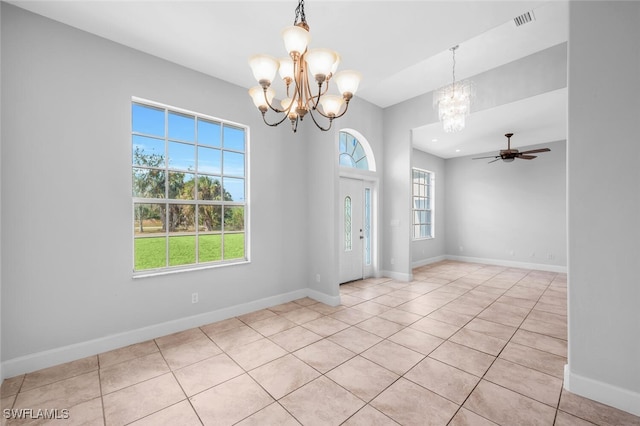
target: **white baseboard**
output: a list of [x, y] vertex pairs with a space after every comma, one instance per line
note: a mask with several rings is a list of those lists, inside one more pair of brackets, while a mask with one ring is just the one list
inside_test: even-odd
[[334, 307], [340, 305], [341, 301], [339, 296], [330, 296], [312, 289], [307, 289], [307, 296], [313, 299], [330, 306]]
[[635, 392], [582, 376], [571, 372], [568, 364], [566, 364], [564, 370], [564, 388], [573, 393], [587, 398], [619, 409], [630, 413], [640, 417], [640, 393]]
[[444, 254], [440, 256], [434, 257], [420, 260], [412, 263], [412, 268], [415, 268], [431, 264], [442, 261], [447, 260], [447, 258]]
[[165, 322], [129, 331], [36, 353], [4, 361], [0, 365], [0, 371], [3, 375], [0, 379], [0, 384], [4, 377], [8, 378], [79, 359], [170, 334], [259, 310], [305, 297], [309, 297], [332, 306], [337, 306], [340, 302], [339, 296], [329, 296], [314, 290], [306, 288], [249, 302], [196, 315]]
[[542, 264], [496, 259], [481, 258], [450, 255], [444, 256], [446, 260], [454, 260], [464, 262], [478, 263], [485, 264], [502, 266], [536, 270], [563, 273], [567, 273], [567, 266]]
[[413, 278], [413, 274], [411, 273], [401, 273], [401, 272], [382, 270], [384, 271], [381, 271], [382, 276], [390, 278], [394, 280], [405, 282], [410, 282]]

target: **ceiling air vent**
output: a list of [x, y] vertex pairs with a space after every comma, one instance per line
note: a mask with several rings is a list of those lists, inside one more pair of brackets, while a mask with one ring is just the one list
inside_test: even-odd
[[535, 20], [535, 16], [533, 12], [534, 11], [528, 11], [514, 18], [515, 25], [518, 27], [519, 26], [526, 24]]

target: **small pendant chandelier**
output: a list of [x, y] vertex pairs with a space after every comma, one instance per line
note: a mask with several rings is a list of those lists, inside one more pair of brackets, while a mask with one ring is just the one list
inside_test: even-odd
[[[306, 49], [310, 39], [309, 28], [307, 24], [304, 9], [304, 0], [299, 0], [295, 13], [294, 25], [286, 28], [282, 31], [285, 47], [290, 56], [279, 60], [269, 55], [254, 55], [249, 60], [249, 64], [259, 85], [251, 88], [249, 93], [255, 105], [261, 113], [265, 123], [270, 126], [277, 126], [287, 119], [290, 120], [293, 132], [297, 131], [298, 124], [308, 113], [317, 127], [323, 131], [329, 130], [334, 119], [340, 117], [346, 113], [349, 103], [357, 89], [362, 75], [356, 71], [342, 71], [335, 74], [340, 58], [336, 52], [324, 48]], [[272, 104], [276, 91], [270, 87], [277, 70], [286, 87], [286, 98], [281, 101], [279, 108]], [[266, 113], [269, 109], [284, 116], [271, 124], [266, 118]], [[341, 95], [328, 94], [331, 81], [335, 81], [338, 90]], [[316, 113], [328, 120], [328, 125], [322, 126], [315, 117]], [[314, 89], [312, 82], [317, 83]]]
[[455, 75], [455, 53], [459, 46], [457, 45], [449, 49], [453, 55], [453, 83], [434, 91], [433, 103], [434, 107], [438, 107], [439, 113], [439, 120], [442, 121], [445, 132], [450, 133], [460, 131], [465, 128], [465, 119], [470, 111], [471, 98], [473, 95], [473, 83], [467, 80], [456, 82]]

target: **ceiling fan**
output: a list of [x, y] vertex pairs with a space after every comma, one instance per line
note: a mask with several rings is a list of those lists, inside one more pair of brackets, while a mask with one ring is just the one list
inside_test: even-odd
[[537, 157], [529, 154], [548, 152], [551, 150], [548, 148], [543, 148], [520, 152], [516, 149], [511, 149], [510, 144], [510, 139], [513, 133], [508, 133], [504, 135], [508, 138], [508, 146], [506, 150], [500, 150], [499, 155], [483, 157], [473, 158], [473, 160], [480, 159], [495, 158], [490, 163], [497, 161], [501, 159], [505, 162], [510, 162], [517, 158], [528, 160], [531, 160]]

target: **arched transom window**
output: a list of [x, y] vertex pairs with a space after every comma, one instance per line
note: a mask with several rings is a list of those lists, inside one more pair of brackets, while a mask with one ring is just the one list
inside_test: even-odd
[[365, 170], [375, 171], [375, 162], [373, 159], [373, 155], [367, 141], [355, 131], [350, 131], [342, 130], [339, 134], [339, 163], [341, 166]]

